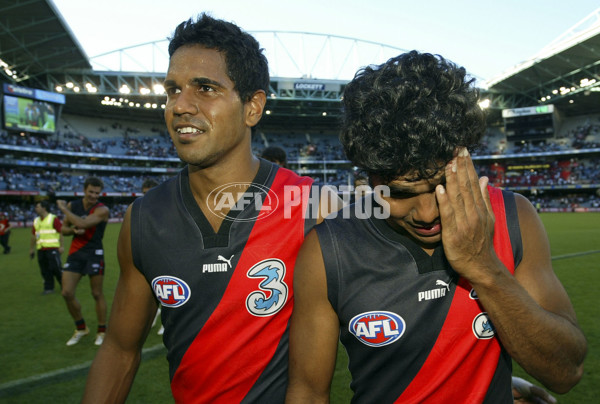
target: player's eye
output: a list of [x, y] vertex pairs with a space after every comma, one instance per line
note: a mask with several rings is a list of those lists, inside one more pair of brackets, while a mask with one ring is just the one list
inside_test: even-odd
[[180, 93], [181, 91], [181, 89], [177, 87], [167, 87], [166, 86], [165, 91], [168, 96]]

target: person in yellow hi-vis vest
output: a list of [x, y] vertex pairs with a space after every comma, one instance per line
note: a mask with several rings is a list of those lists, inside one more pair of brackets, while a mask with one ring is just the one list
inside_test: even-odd
[[43, 295], [54, 293], [54, 278], [61, 287], [62, 283], [62, 268], [61, 255], [64, 251], [63, 244], [63, 236], [61, 232], [62, 224], [59, 218], [55, 215], [49, 212], [50, 204], [47, 200], [38, 202], [35, 206], [35, 211], [39, 216], [34, 219], [30, 247], [30, 258], [34, 259], [36, 248], [37, 252], [38, 262], [44, 283]]

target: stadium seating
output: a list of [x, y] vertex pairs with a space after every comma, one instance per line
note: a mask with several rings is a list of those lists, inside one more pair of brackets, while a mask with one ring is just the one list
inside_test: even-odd
[[[105, 119], [70, 115], [63, 115], [56, 136], [46, 136], [0, 131], [0, 146], [4, 153], [0, 161], [0, 194], [4, 196], [0, 202], [0, 210], [6, 211], [15, 220], [31, 220], [34, 215], [31, 202], [22, 195], [55, 195], [68, 198], [81, 191], [86, 175], [97, 175], [105, 181], [105, 202], [112, 207], [114, 217], [121, 217], [127, 205], [141, 193], [141, 184], [147, 177], [162, 182], [178, 171], [182, 165], [177, 156], [165, 129], [151, 123], [109, 121]], [[479, 147], [473, 153], [480, 175], [488, 175], [492, 184], [524, 193], [541, 209], [599, 209], [600, 197], [597, 192], [600, 182], [600, 164], [598, 160], [600, 141], [600, 116], [584, 116], [564, 120], [555, 136], [545, 142], [509, 144], [501, 127], [489, 127]], [[288, 156], [288, 167], [303, 175], [313, 176], [318, 183], [339, 186], [353, 184], [354, 169], [346, 159], [335, 133], [300, 133], [282, 132], [265, 133], [259, 131], [253, 135], [252, 148], [258, 156], [266, 146], [275, 145], [283, 148]]]

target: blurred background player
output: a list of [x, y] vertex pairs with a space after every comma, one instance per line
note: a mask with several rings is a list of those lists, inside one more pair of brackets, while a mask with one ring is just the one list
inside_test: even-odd
[[0, 244], [3, 248], [3, 253], [6, 254], [10, 253], [11, 249], [9, 245], [10, 230], [11, 226], [9, 220], [7, 212], [0, 212]]
[[77, 285], [83, 276], [88, 275], [90, 279], [91, 292], [95, 302], [95, 307], [98, 323], [95, 344], [101, 346], [106, 331], [107, 309], [106, 301], [103, 292], [103, 283], [105, 266], [103, 245], [102, 241], [105, 229], [109, 219], [109, 208], [99, 201], [100, 194], [104, 187], [102, 180], [96, 177], [88, 177], [84, 183], [84, 198], [67, 203], [63, 200], [57, 200], [57, 205], [64, 215], [62, 234], [73, 236], [67, 260], [63, 268], [62, 285], [62, 294], [64, 298], [69, 312], [75, 323], [76, 329], [72, 337], [65, 344], [69, 346], [76, 344], [85, 336], [89, 334], [81, 309], [81, 305], [75, 296]]
[[44, 283], [43, 295], [53, 293], [55, 284], [54, 278], [61, 287], [62, 283], [62, 266], [61, 255], [64, 251], [63, 244], [63, 236], [61, 232], [62, 224], [59, 218], [50, 212], [50, 202], [46, 200], [36, 203], [35, 207], [35, 211], [38, 216], [34, 219], [30, 247], [30, 258], [33, 259], [37, 249], [37, 257], [39, 266]]
[[142, 193], [146, 194], [145, 193], [152, 188], [158, 185], [158, 183], [156, 180], [149, 178], [145, 180], [142, 185]]
[[262, 151], [261, 157], [280, 166], [285, 168], [287, 165], [287, 155], [284, 149], [276, 146], [269, 146]]

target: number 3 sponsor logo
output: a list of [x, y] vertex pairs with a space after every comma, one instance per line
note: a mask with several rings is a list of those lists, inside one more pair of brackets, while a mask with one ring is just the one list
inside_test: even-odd
[[283, 281], [286, 270], [285, 265], [281, 260], [272, 258], [261, 261], [254, 265], [247, 273], [248, 278], [254, 278], [263, 279], [258, 285], [260, 289], [249, 294], [246, 300], [246, 307], [249, 313], [258, 317], [270, 316], [280, 311], [287, 301], [288, 295], [288, 285]]

